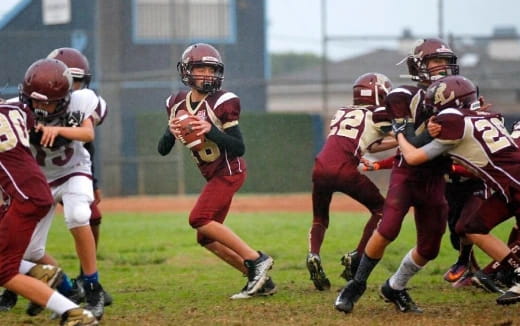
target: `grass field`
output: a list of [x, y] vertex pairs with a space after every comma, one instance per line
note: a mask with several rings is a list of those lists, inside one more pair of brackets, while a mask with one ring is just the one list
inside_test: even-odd
[[[421, 315], [410, 315], [397, 312], [392, 305], [383, 302], [377, 295], [377, 289], [398, 266], [402, 257], [414, 244], [415, 236], [413, 220], [407, 218], [400, 236], [387, 250], [385, 256], [372, 274], [367, 291], [357, 304], [352, 314], [346, 315], [333, 310], [333, 303], [339, 288], [345, 284], [339, 277], [341, 270], [339, 259], [343, 253], [354, 248], [366, 220], [365, 214], [338, 212], [331, 214], [331, 222], [321, 254], [325, 269], [332, 283], [332, 290], [320, 293], [314, 289], [305, 266], [307, 247], [307, 235], [311, 220], [311, 213], [250, 213], [230, 214], [226, 223], [256, 249], [264, 250], [276, 259], [271, 275], [278, 285], [279, 293], [271, 297], [232, 301], [227, 298], [240, 290], [245, 283], [245, 278], [196, 244], [194, 232], [188, 225], [186, 214], [179, 213], [129, 214], [106, 213], [103, 220], [99, 257], [101, 282], [114, 298], [114, 305], [106, 308], [102, 325], [386, 325], [519, 325], [518, 305], [503, 307], [495, 304], [496, 294], [488, 294], [476, 288], [454, 289], [442, 279], [442, 274], [455, 261], [456, 255], [445, 236], [440, 256], [416, 276], [410, 283], [412, 298], [426, 311]], [[78, 269], [71, 237], [65, 227], [62, 216], [57, 216], [49, 238], [48, 249], [60, 262], [65, 270], [74, 278]], [[28, 301], [21, 298], [13, 311], [1, 314], [0, 325], [57, 325], [58, 321], [50, 321], [47, 311], [36, 317], [27, 317], [24, 312]], [[494, 233], [504, 238], [509, 231], [511, 224], [507, 222]], [[482, 266], [489, 260], [481, 253], [477, 253]]]

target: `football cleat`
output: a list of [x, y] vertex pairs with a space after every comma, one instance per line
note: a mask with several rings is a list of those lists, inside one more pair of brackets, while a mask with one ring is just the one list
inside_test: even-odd
[[84, 283], [85, 297], [86, 304], [84, 309], [88, 310], [99, 320], [101, 319], [104, 313], [104, 291], [100, 283], [89, 283], [91, 284]]
[[506, 292], [496, 299], [497, 304], [502, 305], [506, 305], [513, 304], [519, 302], [520, 302], [520, 268], [518, 268], [514, 271], [513, 278], [514, 282], [513, 286], [509, 288]]
[[[77, 275], [79, 276], [77, 278], [73, 280], [73, 286], [78, 288], [80, 291], [84, 293], [84, 285], [83, 287], [84, 281], [81, 275]], [[111, 295], [105, 290], [104, 291], [104, 304], [105, 306], [109, 306], [113, 303], [113, 299]], [[72, 298], [68, 298], [71, 299], [72, 301]]]
[[308, 270], [310, 274], [310, 278], [313, 282], [316, 289], [320, 291], [329, 290], [331, 286], [330, 282], [325, 273], [322, 267], [321, 262], [320, 256], [316, 254], [309, 253], [306, 260], [306, 265]]
[[361, 255], [355, 250], [350, 252], [349, 252], [342, 256], [340, 260], [341, 264], [345, 267], [343, 271], [340, 276], [341, 277], [348, 281], [352, 280], [354, 277], [358, 268], [361, 259]]
[[263, 286], [259, 291], [252, 295], [247, 294], [247, 283], [244, 287], [240, 292], [231, 296], [230, 299], [236, 300], [237, 299], [247, 299], [255, 297], [264, 296], [270, 296], [276, 293], [277, 291], [277, 287], [270, 277], [268, 277]]
[[362, 283], [355, 280], [350, 280], [346, 285], [340, 292], [334, 304], [335, 309], [342, 312], [347, 313], [345, 314], [352, 312], [354, 305], [364, 293], [366, 289], [366, 283]]
[[[51, 265], [47, 265], [37, 264], [29, 270], [28, 275], [41, 281], [45, 283], [54, 290], [61, 280], [63, 273], [61, 268]], [[44, 310], [45, 308], [33, 302], [29, 302], [26, 312], [29, 316], [36, 316]]]
[[502, 288], [509, 288], [513, 286], [514, 284], [514, 273], [515, 272], [510, 269], [505, 269], [497, 271], [494, 275], [494, 280], [496, 285]]
[[5, 312], [10, 310], [16, 306], [18, 295], [15, 293], [7, 289], [3, 291], [3, 292], [0, 296], [0, 312]]
[[247, 290], [246, 290], [249, 295], [254, 295], [263, 286], [267, 279], [267, 272], [273, 267], [274, 261], [271, 257], [259, 251], [260, 257], [255, 260], [245, 260], [244, 263], [248, 270], [248, 279]]
[[506, 305], [513, 304], [519, 302], [520, 302], [520, 284], [515, 284], [499, 297], [496, 300], [497, 304], [502, 305]]
[[62, 326], [94, 326], [99, 324], [98, 321], [90, 311], [80, 308], [74, 308], [65, 312], [62, 317], [60, 324]]
[[491, 293], [504, 293], [504, 291], [498, 287], [495, 283], [491, 278], [491, 277], [486, 274], [481, 270], [479, 270], [474, 273], [472, 277], [472, 281], [473, 285]]
[[453, 264], [446, 272], [443, 277], [444, 279], [445, 280], [451, 283], [455, 282], [461, 278], [469, 269], [468, 265], [466, 264], [461, 264], [457, 262], [457, 263]]
[[405, 313], [421, 313], [424, 311], [420, 308], [419, 308], [411, 298], [406, 289], [400, 290], [396, 290], [390, 287], [388, 279], [380, 288], [380, 297], [386, 302], [390, 302], [394, 303], [398, 310]]
[[473, 285], [472, 280], [473, 273], [469, 271], [468, 270], [465, 274], [456, 281], [452, 283], [452, 287], [457, 288], [468, 286], [472, 286]]

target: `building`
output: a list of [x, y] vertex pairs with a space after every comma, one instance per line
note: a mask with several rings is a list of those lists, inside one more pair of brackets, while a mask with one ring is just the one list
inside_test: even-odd
[[[164, 112], [164, 101], [169, 94], [184, 86], [179, 81], [176, 65], [185, 47], [196, 42], [207, 42], [215, 46], [220, 52], [226, 65], [223, 88], [229, 88], [240, 96], [243, 111], [265, 111], [265, 84], [266, 68], [265, 1], [247, 0], [183, 1], [179, 0], [135, 0], [85, 1], [73, 0], [39, 1], [21, 0], [0, 18], [0, 42], [3, 48], [0, 63], [0, 93], [2, 97], [17, 96], [18, 87], [28, 66], [38, 59], [44, 57], [54, 48], [73, 47], [83, 52], [89, 59], [93, 75], [93, 86], [107, 101], [110, 110], [108, 118], [97, 130], [97, 171], [107, 195], [121, 195], [137, 193], [140, 166], [143, 159], [138, 157], [138, 142], [135, 130], [139, 115], [145, 112]], [[163, 130], [150, 130], [158, 139]]]

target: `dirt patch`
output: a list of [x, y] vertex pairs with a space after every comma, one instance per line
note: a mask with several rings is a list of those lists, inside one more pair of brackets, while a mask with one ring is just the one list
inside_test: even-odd
[[[103, 198], [100, 204], [100, 208], [102, 212], [157, 212], [180, 211], [190, 211], [198, 197], [196, 196], [130, 196], [128, 197], [117, 197]], [[236, 195], [233, 201], [231, 209], [232, 212], [278, 211], [299, 212], [312, 212], [312, 202], [310, 193], [303, 194], [249, 195]], [[339, 193], [334, 195], [331, 204], [331, 211], [365, 211], [366, 209], [360, 204], [349, 197]]]

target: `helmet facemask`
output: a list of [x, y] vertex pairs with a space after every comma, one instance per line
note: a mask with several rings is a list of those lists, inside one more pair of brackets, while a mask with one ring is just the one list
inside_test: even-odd
[[[178, 63], [178, 69], [180, 72], [182, 77], [182, 81], [185, 85], [195, 89], [201, 93], [205, 94], [209, 94], [213, 93], [217, 91], [221, 88], [223, 78], [224, 66], [220, 63], [198, 62], [195, 62], [187, 64]], [[196, 67], [201, 67], [204, 66], [211, 66], [214, 70], [214, 76], [199, 75], [192, 74], [192, 69]], [[202, 84], [198, 84], [197, 81], [202, 81]]]

